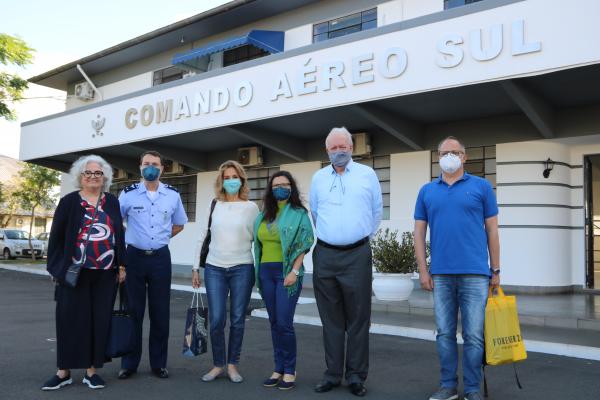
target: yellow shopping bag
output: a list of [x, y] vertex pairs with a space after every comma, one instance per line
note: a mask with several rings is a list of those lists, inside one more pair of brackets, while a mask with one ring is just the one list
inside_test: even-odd
[[524, 342], [521, 333], [515, 296], [505, 296], [503, 291], [499, 286], [497, 296], [494, 296], [491, 287], [490, 289], [485, 314], [485, 343], [486, 363], [489, 365], [500, 365], [520, 361], [527, 358]]

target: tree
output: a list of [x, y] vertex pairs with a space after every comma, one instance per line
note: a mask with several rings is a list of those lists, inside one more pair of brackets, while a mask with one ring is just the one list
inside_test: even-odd
[[56, 186], [59, 185], [59, 172], [38, 165], [26, 163], [24, 167], [19, 173], [21, 180], [21, 184], [19, 188], [15, 190], [14, 195], [18, 200], [22, 208], [31, 212], [31, 218], [29, 232], [29, 245], [33, 259], [35, 260], [35, 255], [32, 244], [31, 239], [36, 208], [41, 207], [50, 208], [55, 204], [56, 196], [53, 192]]
[[0, 220], [0, 228], [6, 228], [10, 222], [14, 215], [18, 209], [19, 205], [19, 200], [14, 196], [15, 190], [17, 183], [11, 181], [9, 184], [0, 184], [0, 213], [1, 211]]
[[[4, 72], [0, 72], [0, 116], [8, 120], [12, 120], [17, 119], [14, 111], [9, 108], [9, 104], [22, 99], [22, 95], [28, 86], [28, 82], [17, 75]], [[32, 54], [34, 50], [27, 45], [22, 39], [5, 34], [0, 33], [0, 63], [4, 65], [14, 65], [21, 67], [31, 63], [33, 58]]]

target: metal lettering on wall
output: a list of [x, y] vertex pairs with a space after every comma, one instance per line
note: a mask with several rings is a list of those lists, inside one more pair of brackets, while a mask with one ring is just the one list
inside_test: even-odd
[[[395, 46], [378, 52], [371, 52], [355, 55], [348, 60], [335, 60], [314, 64], [311, 56], [306, 59], [297, 71], [281, 71], [273, 79], [269, 99], [270, 103], [302, 96], [313, 95], [335, 89], [341, 90], [348, 87], [368, 84], [381, 79], [399, 79], [409, 67], [409, 56], [404, 48]], [[140, 126], [145, 127], [155, 124], [161, 124], [225, 110], [232, 107], [244, 108], [254, 100], [254, 88], [252, 82], [245, 80], [227, 87], [216, 87], [195, 92], [176, 98], [166, 98], [153, 104], [145, 104], [139, 108], [128, 108], [123, 116], [125, 125], [129, 130]], [[499, 56], [506, 45], [504, 36], [505, 26], [501, 24], [496, 24], [486, 29], [472, 29], [466, 38], [456, 33], [445, 34], [438, 41], [436, 47], [438, 53], [435, 59], [436, 66], [446, 69], [458, 67], [466, 56], [478, 62], [484, 62], [492, 60]], [[541, 51], [541, 41], [528, 42], [525, 37], [524, 19], [512, 21], [510, 28], [510, 53], [512, 57]]]

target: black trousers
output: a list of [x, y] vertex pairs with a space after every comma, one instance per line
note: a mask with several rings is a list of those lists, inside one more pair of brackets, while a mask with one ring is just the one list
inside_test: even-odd
[[133, 314], [136, 325], [136, 342], [135, 351], [121, 358], [121, 365], [123, 369], [137, 370], [141, 359], [142, 351], [142, 343], [143, 323], [146, 305], [146, 295], [148, 299], [148, 308], [150, 320], [149, 351], [150, 365], [152, 369], [165, 368], [167, 363], [170, 313], [171, 257], [169, 249], [166, 245], [149, 256], [143, 251], [129, 245], [127, 249], [127, 278], [125, 284], [127, 290], [129, 311]]
[[92, 367], [101, 368], [105, 362], [111, 361], [106, 356], [106, 349], [110, 328], [110, 324], [117, 286], [116, 275], [116, 269], [104, 270], [81, 269], [78, 285], [74, 288], [59, 284], [56, 288], [56, 325], [57, 347], [57, 365], [59, 369], [86, 369]]
[[327, 369], [324, 375], [324, 379], [335, 384], [339, 383], [344, 375], [344, 358], [345, 360], [345, 378], [348, 383], [363, 383], [367, 378], [369, 362], [369, 333], [371, 313], [372, 273], [372, 256], [370, 246], [368, 242], [350, 250], [337, 250], [317, 244], [313, 252], [313, 281], [315, 297], [323, 327], [323, 336]]

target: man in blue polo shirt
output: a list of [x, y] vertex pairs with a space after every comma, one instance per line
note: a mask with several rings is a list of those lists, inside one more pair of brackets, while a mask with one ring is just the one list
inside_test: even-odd
[[[484, 318], [489, 286], [497, 287], [500, 282], [498, 220], [498, 207], [492, 187], [488, 181], [464, 172], [465, 146], [456, 137], [448, 137], [441, 142], [438, 148], [440, 166], [442, 170], [440, 177], [422, 187], [417, 198], [414, 215], [415, 223], [415, 248], [422, 289], [433, 291], [436, 322], [438, 328], [437, 347], [441, 370], [441, 381], [440, 388], [429, 400], [449, 400], [458, 399], [458, 381], [457, 374], [458, 354], [456, 337], [458, 313], [460, 309], [463, 343], [463, 375], [465, 400], [480, 400], [481, 369], [484, 352]], [[428, 224], [430, 229], [431, 255], [431, 264], [429, 272], [426, 261], [425, 243]]]

